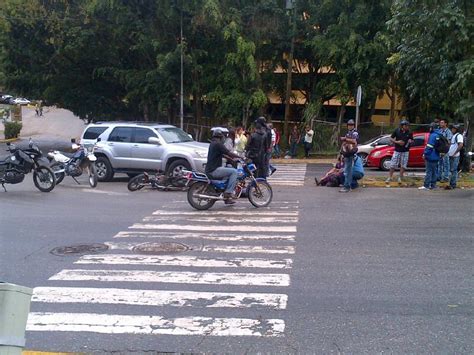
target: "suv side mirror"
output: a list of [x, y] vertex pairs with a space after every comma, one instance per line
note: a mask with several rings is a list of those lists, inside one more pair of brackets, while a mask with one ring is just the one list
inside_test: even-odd
[[369, 144], [371, 145], [369, 146], [374, 147], [378, 144], [374, 142], [374, 143]]
[[101, 137], [97, 138], [97, 142], [101, 142], [101, 138], [99, 138]]
[[150, 137], [149, 136], [148, 141], [150, 144], [161, 145], [161, 143], [159, 139], [160, 138], [154, 137]]

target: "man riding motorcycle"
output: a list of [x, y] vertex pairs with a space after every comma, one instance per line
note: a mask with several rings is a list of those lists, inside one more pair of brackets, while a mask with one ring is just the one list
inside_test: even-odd
[[206, 175], [212, 179], [221, 180], [228, 178], [228, 182], [224, 194], [225, 204], [234, 204], [233, 197], [233, 193], [236, 186], [238, 173], [236, 168], [222, 167], [222, 161], [223, 157], [228, 157], [236, 159], [241, 159], [238, 155], [228, 150], [224, 145], [224, 135], [221, 129], [215, 129], [213, 132], [212, 139], [209, 148], [207, 162], [205, 170]]

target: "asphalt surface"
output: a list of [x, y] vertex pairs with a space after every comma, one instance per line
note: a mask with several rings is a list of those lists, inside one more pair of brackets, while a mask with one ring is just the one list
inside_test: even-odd
[[[55, 332], [27, 331], [27, 348], [46, 351], [125, 352], [161, 351], [165, 352], [264, 353], [449, 353], [468, 354], [474, 351], [472, 336], [474, 308], [473, 301], [473, 190], [465, 190], [424, 192], [412, 189], [361, 189], [348, 194], [339, 194], [335, 188], [315, 187], [312, 179], [315, 174], [323, 173], [327, 166], [309, 166], [305, 187], [274, 187], [274, 201], [266, 211], [277, 212], [286, 207], [299, 212], [295, 242], [295, 254], [291, 255], [290, 286], [276, 290], [289, 297], [286, 309], [270, 309], [263, 307], [247, 309], [225, 308], [225, 317], [260, 319], [282, 319], [285, 324], [284, 336], [272, 337], [242, 336], [197, 336], [102, 334], [95, 332]], [[48, 279], [65, 269], [74, 269], [79, 256], [56, 256], [49, 253], [54, 247], [111, 242], [118, 232], [125, 231], [157, 210], [181, 212], [193, 211], [185, 201], [185, 193], [146, 191], [131, 193], [126, 189], [126, 178], [119, 178], [110, 183], [99, 183], [98, 189], [90, 189], [83, 178], [78, 186], [70, 177], [50, 193], [38, 192], [28, 175], [22, 184], [7, 186], [8, 192], [0, 192], [0, 280], [32, 287], [58, 286], [65, 287], [111, 287], [133, 289], [156, 289], [155, 285], [144, 282], [54, 281]], [[73, 303], [62, 304], [34, 302], [31, 312], [57, 312], [160, 316], [167, 318], [194, 316], [218, 317], [223, 315], [223, 309], [199, 307], [192, 308]], [[159, 284], [161, 290], [241, 292], [242, 287], [217, 285]], [[244, 287], [244, 292], [275, 293], [275, 286]], [[206, 240], [184, 240], [189, 246], [206, 245]], [[237, 205], [246, 208], [241, 211], [257, 211], [244, 199]], [[279, 258], [283, 256], [237, 254], [231, 256]], [[211, 211], [228, 211], [235, 208], [217, 204]], [[128, 265], [127, 269], [146, 270], [150, 267]], [[281, 242], [267, 241], [266, 246], [279, 246]], [[205, 256], [220, 257], [224, 255], [214, 252]], [[202, 255], [197, 248], [188, 255]], [[78, 265], [82, 268], [94, 269], [94, 265]], [[100, 267], [107, 270], [116, 269], [114, 265]], [[198, 271], [191, 267], [183, 270]], [[233, 223], [221, 220], [224, 225]]]

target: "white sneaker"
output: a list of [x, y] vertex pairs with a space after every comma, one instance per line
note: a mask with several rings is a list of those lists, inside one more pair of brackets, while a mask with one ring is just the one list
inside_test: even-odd
[[389, 176], [385, 181], [385, 183], [390, 183], [391, 182], [391, 178]]
[[428, 191], [429, 189], [424, 186], [420, 186], [422, 187], [418, 187], [418, 190], [424, 190]]

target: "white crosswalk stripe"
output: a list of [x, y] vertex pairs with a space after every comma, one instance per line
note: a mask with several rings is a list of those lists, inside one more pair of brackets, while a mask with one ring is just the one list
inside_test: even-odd
[[[192, 256], [175, 256], [163, 255], [159, 256], [147, 255], [135, 255], [137, 254], [127, 255], [120, 254], [118, 255], [107, 254], [105, 255], [87, 255], [80, 258], [75, 264], [87, 264], [132, 265], [179, 266], [188, 267], [215, 267], [234, 268], [238, 267], [255, 268], [264, 268], [287, 269], [291, 268], [292, 263], [292, 259], [283, 259], [275, 260], [259, 258], [203, 258]], [[127, 249], [130, 247], [127, 245]]]
[[[283, 320], [277, 319], [267, 319], [263, 321], [255, 319], [237, 318], [226, 318], [192, 317], [168, 319], [158, 316], [137, 316], [82, 313], [45, 313], [32, 312], [29, 316], [28, 331], [52, 331], [89, 332], [118, 334], [184, 335], [229, 336], [283, 336], [285, 325]], [[268, 329], [261, 330], [263, 326]]]
[[37, 287], [31, 301], [37, 302], [56, 303], [87, 303], [162, 306], [187, 307], [200, 306], [211, 308], [227, 307], [242, 308], [248, 308], [256, 306], [260, 306], [273, 309], [285, 309], [286, 307], [288, 296], [283, 294], [249, 293], [207, 292], [179, 291], [155, 290], [136, 290], [109, 288], [85, 288], [63, 287]]
[[[282, 291], [291, 284], [290, 273], [295, 252], [295, 239], [299, 214], [298, 209], [299, 201], [275, 201], [270, 208], [253, 210], [247, 206], [238, 206], [226, 211], [194, 211], [188, 208], [186, 202], [179, 200], [169, 209], [160, 209], [143, 218], [142, 223], [133, 224], [113, 237], [113, 241], [107, 242], [110, 251], [103, 254], [84, 255], [68, 267], [51, 276], [48, 287], [38, 287], [34, 289], [32, 308], [26, 330], [40, 332], [89, 332], [109, 334], [138, 334], [277, 337], [284, 335], [285, 327], [284, 315], [289, 297]], [[163, 243], [189, 243], [191, 247], [185, 254], [141, 254], [136, 252], [142, 247], [151, 247]], [[182, 317], [172, 318], [157, 316], [157, 310], [147, 311], [147, 307], [177, 307], [191, 311]], [[254, 318], [229, 316], [226, 310], [258, 308], [260, 316]], [[143, 315], [120, 314], [120, 304], [143, 308]], [[94, 305], [117, 305], [112, 315], [105, 312], [94, 312]], [[72, 312], [67, 309], [73, 304], [88, 304], [88, 313]], [[300, 172], [304, 180], [305, 165], [298, 166], [290, 165]], [[35, 310], [35, 304], [49, 305], [40, 312]], [[207, 316], [206, 309], [219, 310], [211, 317]], [[146, 285], [145, 289], [137, 289], [136, 285]], [[291, 169], [283, 166], [281, 172]], [[270, 309], [274, 313], [263, 313]], [[56, 311], [50, 312], [51, 306]]]
[[273, 166], [277, 169], [274, 174], [268, 177], [269, 185], [276, 186], [284, 186], [293, 187], [304, 186], [304, 182], [305, 178], [307, 165], [305, 164], [276, 164]]

